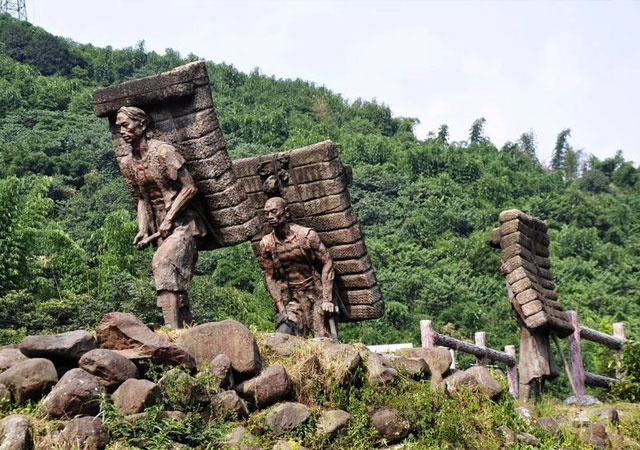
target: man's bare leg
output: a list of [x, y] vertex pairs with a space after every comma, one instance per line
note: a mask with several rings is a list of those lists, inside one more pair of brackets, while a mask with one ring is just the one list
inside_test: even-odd
[[524, 401], [524, 402], [529, 401], [530, 398], [531, 384], [525, 383], [523, 383], [519, 385], [519, 400]]
[[190, 310], [190, 304], [188, 298], [188, 292], [182, 292], [178, 301], [178, 312], [179, 328], [182, 328], [185, 324], [189, 325], [193, 322], [193, 318], [192, 314]]
[[173, 291], [160, 291], [158, 293], [157, 306], [161, 308], [165, 325], [168, 325], [175, 328], [181, 328], [182, 322], [179, 312], [179, 308], [181, 293]]

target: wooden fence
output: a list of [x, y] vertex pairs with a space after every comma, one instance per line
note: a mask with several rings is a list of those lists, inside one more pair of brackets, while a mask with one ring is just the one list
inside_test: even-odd
[[619, 352], [626, 340], [625, 329], [624, 323], [617, 323], [613, 324], [613, 336], [579, 325], [578, 315], [576, 311], [567, 311], [567, 315], [572, 323], [574, 331], [568, 338], [568, 342], [570, 361], [571, 375], [576, 396], [584, 395], [585, 391], [585, 385], [607, 388], [612, 384], [621, 379], [625, 375], [616, 367], [616, 378], [607, 377], [586, 371], [584, 367], [581, 346], [581, 339], [592, 341], [605, 346]]
[[431, 320], [421, 320], [420, 323], [422, 347], [431, 348], [437, 346], [442, 346], [457, 351], [459, 351], [476, 356], [476, 364], [486, 366], [489, 360], [496, 361], [505, 364], [506, 368], [509, 392], [513, 398], [517, 398], [519, 394], [519, 389], [515, 346], [511, 345], [505, 346], [504, 352], [492, 349], [487, 347], [486, 332], [475, 332], [475, 345], [443, 334], [435, 332]]

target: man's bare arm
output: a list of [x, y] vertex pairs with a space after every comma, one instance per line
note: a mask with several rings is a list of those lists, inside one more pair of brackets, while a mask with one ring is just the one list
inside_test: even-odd
[[268, 291], [274, 300], [274, 304], [275, 308], [278, 313], [286, 313], [286, 309], [284, 304], [282, 292], [278, 286], [275, 277], [275, 268], [271, 257], [268, 253], [264, 245], [261, 241], [260, 248], [260, 253], [259, 262], [262, 268], [267, 286]]
[[137, 245], [145, 238], [149, 236], [149, 229], [150, 219], [148, 215], [147, 206], [144, 200], [140, 198], [137, 205], [137, 212], [138, 232], [134, 239], [133, 244]]
[[172, 204], [163, 222], [158, 230], [164, 238], [170, 233], [174, 220], [185, 208], [193, 197], [197, 194], [198, 190], [190, 174], [185, 167], [181, 167], [178, 172], [178, 181], [181, 185], [181, 189]]
[[315, 258], [322, 264], [322, 272], [321, 276], [323, 301], [333, 303], [333, 293], [335, 273], [331, 256], [315, 231], [311, 230], [308, 235], [309, 244], [314, 253]]

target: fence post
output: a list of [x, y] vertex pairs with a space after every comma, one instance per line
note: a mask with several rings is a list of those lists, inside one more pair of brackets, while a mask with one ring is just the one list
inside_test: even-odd
[[[626, 341], [626, 334], [625, 327], [624, 323], [620, 322], [613, 324], [613, 336], [623, 341]], [[615, 356], [616, 364], [616, 378], [621, 381], [624, 377], [624, 373], [621, 366], [621, 361], [622, 351], [618, 351]]]
[[451, 357], [451, 362], [452, 360], [450, 367], [451, 370], [455, 370], [457, 368], [456, 365], [456, 354], [454, 349], [449, 348], [448, 350], [449, 350]]
[[[474, 333], [474, 339], [475, 345], [481, 347], [486, 348], [487, 344], [486, 333], [481, 331]], [[476, 364], [482, 366], [486, 366], [488, 363], [488, 359], [486, 355], [483, 357], [476, 357]]]
[[420, 320], [421, 341], [422, 347], [429, 348], [433, 348], [435, 345], [435, 332], [434, 332], [431, 320]]
[[[517, 399], [519, 396], [519, 382], [518, 377], [517, 364], [511, 366], [507, 366], [507, 376], [509, 392], [513, 399]], [[513, 345], [508, 345], [504, 347], [505, 353], [515, 357], [517, 362], [515, 346]]]
[[574, 332], [568, 336], [568, 345], [571, 364], [570, 371], [576, 396], [582, 396], [585, 392], [585, 373], [583, 363], [583, 359], [581, 351], [580, 336], [580, 328], [577, 311], [567, 311], [566, 313], [574, 329]]

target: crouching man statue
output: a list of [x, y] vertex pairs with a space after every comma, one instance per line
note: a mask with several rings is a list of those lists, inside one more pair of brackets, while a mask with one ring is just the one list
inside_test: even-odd
[[264, 207], [265, 220], [273, 227], [273, 231], [261, 238], [259, 259], [263, 270], [268, 290], [274, 300], [276, 311], [276, 331], [299, 336], [329, 337], [337, 342], [337, 333], [335, 323], [335, 315], [337, 308], [333, 300], [334, 276], [333, 262], [327, 250], [314, 230], [290, 222], [285, 199], [278, 197], [268, 199]]
[[121, 107], [117, 112], [116, 125], [124, 141], [131, 145], [132, 152], [120, 160], [120, 168], [137, 201], [138, 232], [133, 242], [139, 249], [151, 244], [157, 247], [151, 263], [157, 292], [157, 304], [162, 310], [165, 324], [178, 328], [192, 321], [189, 305], [188, 292], [198, 254], [198, 239], [207, 234], [206, 220], [192, 200], [197, 191], [194, 181], [185, 166], [185, 160], [171, 144], [146, 137], [150, 118], [142, 109], [135, 107]]

